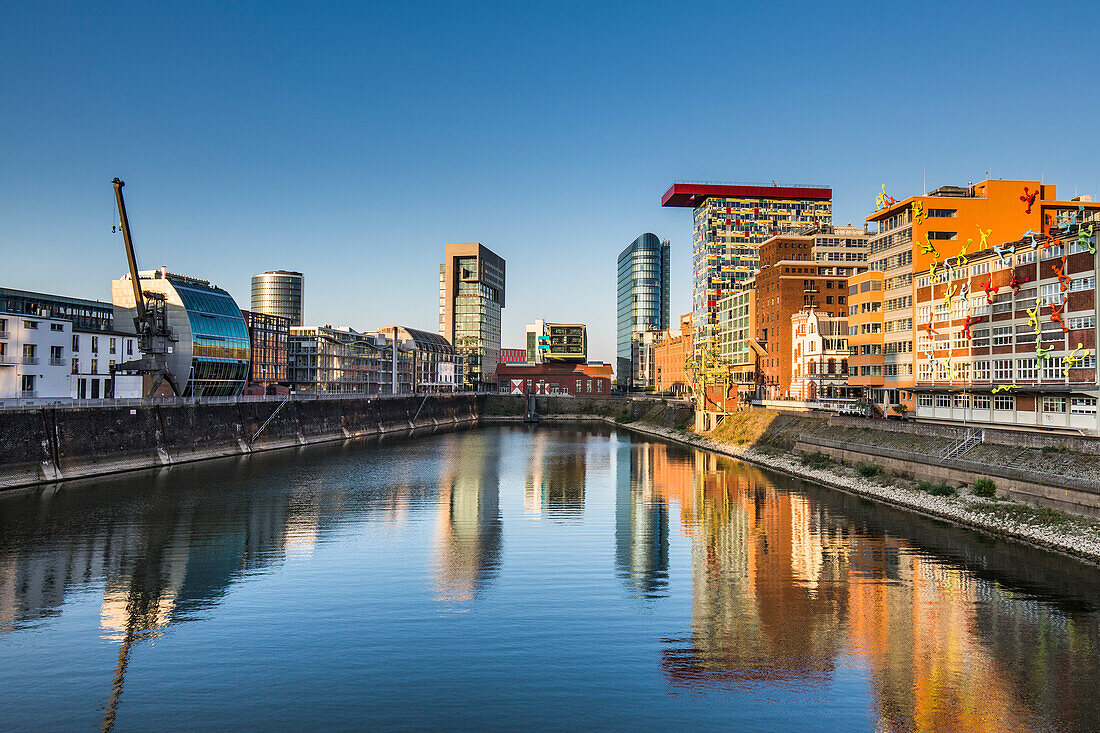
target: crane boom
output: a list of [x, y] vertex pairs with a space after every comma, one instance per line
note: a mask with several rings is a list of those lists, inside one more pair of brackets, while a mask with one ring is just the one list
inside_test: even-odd
[[129, 269], [133, 288], [138, 319], [146, 322], [146, 310], [142, 293], [135, 252], [132, 241], [122, 189], [125, 183], [117, 177], [112, 180], [120, 219], [120, 224], [124, 240]]

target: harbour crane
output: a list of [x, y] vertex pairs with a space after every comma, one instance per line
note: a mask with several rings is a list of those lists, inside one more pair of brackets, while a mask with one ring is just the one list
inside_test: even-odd
[[179, 396], [180, 390], [176, 379], [168, 368], [167, 356], [171, 349], [170, 343], [176, 340], [168, 325], [167, 316], [167, 301], [164, 294], [142, 290], [122, 189], [125, 183], [116, 176], [112, 181], [120, 219], [119, 227], [122, 232], [134, 296], [136, 313], [134, 323], [139, 342], [140, 358], [114, 365], [111, 371], [125, 371], [136, 372], [142, 376], [142, 393], [144, 397]]

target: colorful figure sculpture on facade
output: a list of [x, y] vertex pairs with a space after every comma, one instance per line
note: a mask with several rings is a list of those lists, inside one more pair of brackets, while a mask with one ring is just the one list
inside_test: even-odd
[[1014, 246], [1010, 244], [1004, 244], [1000, 245], [995, 245], [992, 250], [997, 254], [1001, 261], [1002, 265], [1006, 267], [1011, 266], [1012, 262], [1011, 255], [1014, 251]]
[[885, 184], [882, 184], [881, 189], [881, 193], [876, 196], [876, 210], [889, 207], [897, 203], [896, 199], [886, 194]]
[[937, 333], [934, 327], [933, 322], [930, 315], [929, 321], [927, 323], [921, 324], [919, 328], [926, 331], [926, 333], [929, 339], [933, 338]]
[[988, 245], [988, 238], [992, 232], [992, 228], [990, 228], [985, 230], [984, 231], [980, 225], [976, 225], [980, 235], [979, 250], [984, 250]]
[[1096, 251], [1095, 243], [1092, 241], [1093, 231], [1093, 225], [1089, 224], [1086, 228], [1082, 223], [1078, 228], [1077, 235], [1077, 242], [1079, 246], [1087, 249], [1089, 253], [1095, 255]]
[[1022, 280], [1017, 276], [1015, 268], [1013, 268], [1013, 277], [1010, 283], [1010, 287], [1013, 289], [1014, 295], [1018, 295], [1021, 285], [1030, 281], [1030, 276], [1027, 276]]
[[971, 326], [981, 321], [981, 317], [972, 317], [968, 316], [965, 321], [963, 326], [962, 333], [967, 340], [972, 340]]
[[1069, 330], [1063, 320], [1062, 316], [1065, 306], [1064, 301], [1059, 307], [1053, 303], [1051, 305], [1051, 311], [1050, 321], [1060, 323], [1063, 332], [1068, 332]]
[[955, 284], [949, 284], [945, 292], [945, 295], [943, 301], [947, 307], [948, 311], [950, 311], [952, 299], [956, 288]]
[[1030, 214], [1032, 206], [1038, 194], [1038, 191], [1034, 192], [1029, 192], [1029, 188], [1025, 185], [1024, 190], [1024, 194], [1019, 197], [1021, 201], [1027, 204], [1026, 214]]
[[1063, 255], [1060, 266], [1056, 264], [1052, 263], [1052, 270], [1059, 280], [1061, 292], [1066, 292], [1069, 288], [1072, 278], [1065, 273], [1067, 263], [1067, 259], [1066, 255]]
[[931, 253], [934, 259], [939, 259], [939, 254], [934, 245], [929, 242], [927, 238], [926, 238], [920, 249], [920, 253], [926, 255]]
[[967, 251], [972, 242], [972, 238], [968, 238], [966, 244], [962, 246], [956, 258], [957, 266], [965, 266], [968, 264]]
[[1035, 300], [1035, 306], [1032, 308], [1026, 309], [1029, 317], [1029, 323], [1033, 328], [1034, 332], [1038, 335], [1041, 331], [1041, 326], [1039, 320], [1039, 315], [1041, 308], [1041, 297], [1037, 297]]
[[988, 282], [983, 289], [986, 293], [987, 297], [987, 302], [991, 304], [993, 302], [994, 296], [999, 288], [993, 286], [992, 281], [992, 273], [990, 273]]
[[1068, 355], [1062, 358], [1062, 363], [1064, 364], [1063, 375], [1067, 377], [1075, 361], [1085, 359], [1091, 355], [1091, 350], [1083, 348], [1083, 344], [1078, 343], [1075, 349]]
[[1037, 343], [1035, 351], [1036, 357], [1036, 364], [1038, 368], [1048, 357], [1050, 353], [1055, 347], [1051, 346], [1044, 349]]
[[919, 224], [924, 220], [925, 214], [922, 201], [917, 200], [912, 203], [912, 218], [914, 223]]
[[1038, 239], [1036, 238], [1043, 236], [1040, 232], [1028, 229], [1023, 235], [1022, 242], [1026, 242], [1029, 238], [1031, 242], [1031, 248], [1034, 249], [1038, 247]]
[[1015, 384], [1000, 384], [995, 386], [992, 390], [992, 394], [995, 394], [999, 392], [1008, 392], [1012, 390], [1019, 389], [1019, 386]]

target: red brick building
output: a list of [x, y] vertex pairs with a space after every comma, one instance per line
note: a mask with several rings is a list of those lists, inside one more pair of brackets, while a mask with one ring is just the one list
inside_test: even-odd
[[574, 396], [609, 396], [613, 375], [611, 364], [572, 364], [544, 363], [535, 365], [519, 364], [500, 364], [497, 368], [499, 391], [508, 394], [566, 394]]

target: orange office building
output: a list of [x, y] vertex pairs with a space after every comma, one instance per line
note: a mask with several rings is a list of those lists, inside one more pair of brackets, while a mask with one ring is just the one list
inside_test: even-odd
[[[873, 399], [881, 411], [900, 403], [908, 412], [915, 409], [913, 390], [917, 357], [914, 347], [920, 323], [915, 322], [913, 273], [943, 267], [948, 258], [958, 263], [975, 253], [1018, 240], [1030, 231], [1038, 235], [1056, 223], [1057, 212], [1100, 207], [1085, 196], [1065, 201], [1058, 200], [1055, 186], [1032, 180], [997, 180], [987, 180], [964, 187], [944, 186], [927, 193], [898, 201], [883, 194], [879, 196], [879, 207], [866, 221], [874, 230], [869, 240], [869, 269], [882, 273], [882, 318], [881, 361], [877, 358], [861, 359], [860, 381], [865, 389], [865, 397]], [[878, 344], [877, 339], [869, 339], [867, 345]]]

